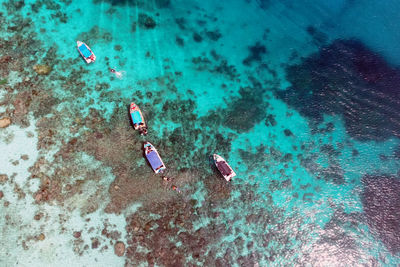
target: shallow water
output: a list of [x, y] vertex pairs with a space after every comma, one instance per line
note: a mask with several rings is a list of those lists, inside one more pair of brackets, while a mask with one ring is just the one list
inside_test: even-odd
[[[377, 4], [372, 1], [299, 1], [233, 0], [229, 4], [212, 1], [86, 1], [66, 1], [3, 1], [0, 10], [0, 126], [0, 194], [1, 224], [0, 262], [2, 266], [128, 266], [271, 266], [294, 265], [337, 266], [392, 266], [400, 264], [399, 171], [400, 98], [398, 91], [400, 51], [396, 43], [400, 31], [395, 23], [400, 6], [395, 0]], [[171, 182], [164, 182], [160, 175], [155, 175], [143, 156], [143, 141], [149, 141], [157, 148], [167, 167], [166, 175], [173, 178]], [[139, 136], [130, 123], [128, 109], [132, 100], [140, 106], [149, 128], [147, 137]], [[209, 161], [213, 152], [223, 156], [238, 174], [230, 183], [226, 183]], [[76, 39], [86, 42], [97, 56], [96, 63], [87, 65], [76, 50]], [[37, 74], [37, 64], [52, 67], [47, 75]], [[116, 255], [114, 248], [118, 241], [124, 244], [123, 256]], [[126, 73], [120, 80], [109, 72], [109, 67]], [[180, 192], [171, 189], [176, 185]]]

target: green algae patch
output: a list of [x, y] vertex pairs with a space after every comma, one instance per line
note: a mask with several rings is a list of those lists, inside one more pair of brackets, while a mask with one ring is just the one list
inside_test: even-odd
[[47, 75], [52, 71], [52, 67], [51, 67], [47, 65], [35, 65], [33, 68], [37, 74], [42, 75]]
[[1, 79], [0, 81], [0, 85], [4, 85], [8, 83], [7, 79]]

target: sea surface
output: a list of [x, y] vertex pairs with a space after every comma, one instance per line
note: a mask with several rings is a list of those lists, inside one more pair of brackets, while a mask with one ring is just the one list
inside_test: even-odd
[[[400, 1], [346, 0], [233, 0], [229, 1], [127, 0], [35, 0], [0, 0], [0, 266], [398, 266], [400, 262], [400, 44]], [[155, 175], [143, 154], [144, 141], [152, 142], [168, 167], [164, 174]], [[148, 125], [148, 136], [142, 136], [134, 130], [129, 117], [130, 102], [138, 103]], [[214, 152], [225, 158], [238, 175], [226, 183], [209, 158]], [[76, 49], [77, 39], [88, 44], [97, 57], [95, 64], [86, 64]], [[121, 78], [110, 72], [111, 67], [121, 74]]]

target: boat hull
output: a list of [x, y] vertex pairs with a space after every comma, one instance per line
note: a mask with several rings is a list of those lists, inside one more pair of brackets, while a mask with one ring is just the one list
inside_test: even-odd
[[77, 49], [78, 51], [84, 59], [88, 64], [91, 63], [95, 62], [96, 58], [95, 54], [92, 51], [88, 45], [83, 42], [79, 41], [77, 41]]
[[232, 178], [236, 176], [236, 174], [227, 162], [220, 156], [216, 154], [213, 155], [214, 162], [217, 168], [226, 181], [230, 181]]
[[145, 141], [144, 146], [145, 155], [153, 170], [156, 174], [163, 172], [166, 168], [158, 152], [152, 144], [148, 142], [146, 142]]
[[130, 106], [130, 114], [133, 125], [135, 130], [140, 130], [140, 122], [143, 123], [142, 128], [146, 128], [147, 126], [142, 113], [140, 109], [136, 104], [132, 102]]

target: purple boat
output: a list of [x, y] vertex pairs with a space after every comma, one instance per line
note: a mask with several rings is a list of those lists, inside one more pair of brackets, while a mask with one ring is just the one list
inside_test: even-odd
[[166, 168], [160, 156], [155, 148], [151, 143], [147, 142], [144, 143], [144, 148], [146, 157], [150, 164], [153, 170], [156, 174], [161, 172], [166, 169]]

